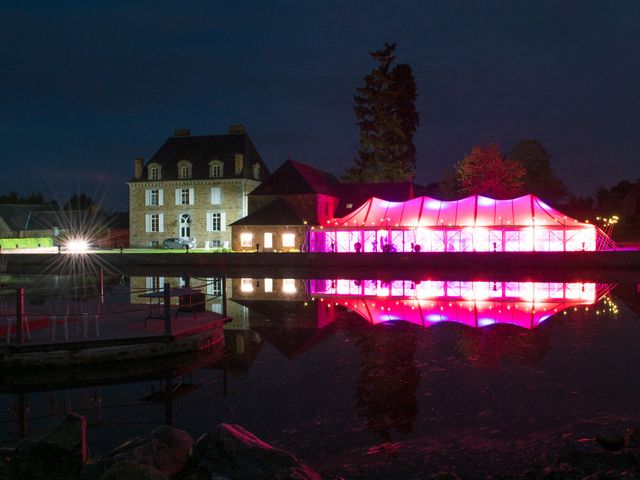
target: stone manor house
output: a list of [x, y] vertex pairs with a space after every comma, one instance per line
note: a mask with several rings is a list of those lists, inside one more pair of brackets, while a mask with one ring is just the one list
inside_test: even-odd
[[130, 243], [132, 247], [159, 247], [164, 239], [174, 237], [195, 239], [197, 248], [231, 248], [231, 232], [228, 225], [249, 214], [247, 195], [263, 181], [269, 177], [269, 170], [241, 125], [230, 126], [228, 134], [220, 135], [192, 136], [189, 130], [176, 130], [174, 136], [168, 139], [146, 164], [141, 158], [136, 159], [134, 178], [129, 181], [130, 231]]

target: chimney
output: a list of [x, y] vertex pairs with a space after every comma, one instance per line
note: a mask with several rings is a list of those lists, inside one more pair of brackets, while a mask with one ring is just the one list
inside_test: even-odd
[[244, 167], [244, 155], [241, 153], [236, 153], [234, 157], [235, 159], [235, 175], [239, 175], [243, 173]]
[[230, 125], [228, 129], [228, 133], [231, 134], [242, 134], [246, 133], [243, 124], [237, 124], [233, 125]]
[[174, 136], [177, 137], [187, 137], [191, 135], [191, 133], [190, 129], [186, 129], [182, 128], [183, 129], [175, 129], [174, 132]]
[[143, 158], [136, 158], [134, 161], [134, 177], [136, 180], [141, 179], [143, 171]]

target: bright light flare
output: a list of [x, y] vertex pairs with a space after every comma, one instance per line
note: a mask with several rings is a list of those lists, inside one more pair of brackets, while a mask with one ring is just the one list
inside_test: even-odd
[[64, 245], [64, 248], [67, 253], [78, 254], [84, 254], [88, 253], [90, 249], [90, 245], [87, 239], [81, 238], [73, 238], [67, 240]]

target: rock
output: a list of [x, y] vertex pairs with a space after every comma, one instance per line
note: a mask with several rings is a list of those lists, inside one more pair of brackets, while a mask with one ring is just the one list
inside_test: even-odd
[[596, 437], [596, 441], [599, 445], [608, 450], [612, 451], [616, 451], [622, 449], [625, 445], [625, 439], [623, 435], [615, 433], [606, 433], [600, 435]]
[[121, 480], [125, 479], [146, 480], [168, 480], [168, 477], [158, 470], [150, 466], [142, 464], [129, 460], [124, 460], [116, 463], [110, 466], [99, 478], [99, 480]]
[[18, 443], [15, 453], [5, 468], [11, 473], [9, 478], [45, 478], [49, 480], [75, 478], [81, 470], [86, 454], [85, 418], [71, 413], [64, 419], [60, 425], [39, 436], [27, 438]]
[[201, 470], [206, 472], [212, 479], [221, 480], [232, 479], [236, 480], [271, 479], [321, 480], [324, 476], [303, 463], [290, 453], [272, 446], [257, 437], [239, 425], [232, 425], [223, 423], [204, 435], [197, 441], [192, 453], [192, 462]]
[[429, 476], [429, 480], [461, 480], [460, 477], [453, 473], [447, 472], [439, 472], [437, 473]]
[[132, 462], [145, 466], [151, 467], [165, 476], [172, 476], [180, 472], [186, 464], [193, 442], [191, 436], [186, 432], [164, 425], [156, 429], [148, 435], [133, 438], [114, 450], [104, 458], [92, 465], [87, 465], [81, 474], [84, 479], [99, 479], [114, 465], [124, 462]]
[[634, 426], [626, 430], [624, 435], [625, 447], [634, 448], [640, 447], [640, 428]]

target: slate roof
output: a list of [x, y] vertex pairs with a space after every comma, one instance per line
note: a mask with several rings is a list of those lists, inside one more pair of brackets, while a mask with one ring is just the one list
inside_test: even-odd
[[72, 210], [68, 211], [33, 211], [24, 230], [47, 230], [55, 228], [88, 232], [93, 232], [101, 229], [105, 227], [107, 222], [106, 216], [99, 212], [92, 212], [88, 210]]
[[0, 217], [11, 231], [26, 230], [32, 213], [38, 211], [47, 210], [51, 207], [44, 205], [16, 205], [4, 204], [0, 206]]
[[288, 160], [271, 175], [271, 177], [253, 190], [249, 195], [275, 195], [298, 194], [307, 194], [312, 193], [339, 196], [340, 186], [339, 180], [329, 173], [293, 160]]
[[243, 225], [300, 225], [304, 224], [304, 220], [293, 210], [287, 201], [279, 198], [249, 215], [229, 224], [234, 226]]
[[[209, 179], [209, 162], [217, 159], [224, 163], [223, 178], [253, 178], [252, 166], [256, 163], [260, 164], [259, 182], [269, 177], [269, 170], [246, 133], [231, 133], [233, 134], [198, 136], [186, 136], [170, 137], [145, 165], [140, 179], [131, 179], [131, 182], [141, 182], [148, 181], [148, 164], [153, 163], [161, 164], [161, 181], [178, 180], [178, 163], [183, 160], [189, 160], [192, 164], [192, 179]], [[235, 157], [236, 153], [242, 153], [245, 159], [243, 171], [239, 174], [235, 175]]]

